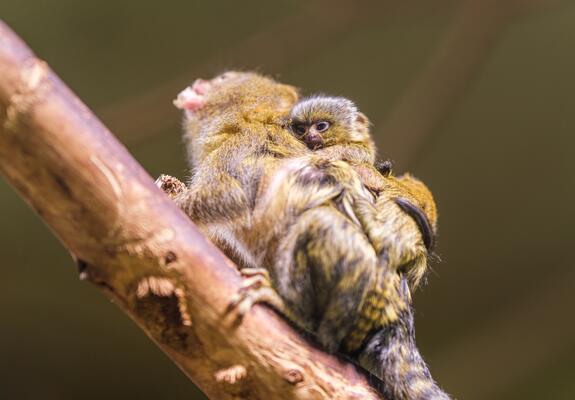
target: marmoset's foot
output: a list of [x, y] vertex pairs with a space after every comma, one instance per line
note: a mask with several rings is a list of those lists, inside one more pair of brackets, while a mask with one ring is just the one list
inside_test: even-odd
[[244, 278], [242, 285], [238, 291], [231, 299], [229, 307], [236, 309], [240, 318], [246, 315], [253, 305], [259, 303], [265, 303], [271, 306], [278, 311], [283, 313], [286, 308], [284, 302], [276, 291], [272, 287], [268, 271], [263, 268], [244, 268], [239, 271]]

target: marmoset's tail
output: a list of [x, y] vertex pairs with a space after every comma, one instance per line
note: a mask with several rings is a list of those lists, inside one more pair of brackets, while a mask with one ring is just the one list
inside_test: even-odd
[[450, 400], [449, 396], [441, 389], [433, 379], [427, 366], [415, 344], [412, 309], [408, 308], [399, 318], [396, 322], [386, 325], [370, 337], [358, 357], [359, 364], [377, 377], [379, 381], [375, 385], [382, 394], [386, 400]]

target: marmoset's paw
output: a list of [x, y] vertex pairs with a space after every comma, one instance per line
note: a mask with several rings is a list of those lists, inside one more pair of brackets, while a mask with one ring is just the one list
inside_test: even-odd
[[238, 311], [237, 312], [240, 319], [247, 314], [254, 304], [261, 303], [265, 303], [271, 306], [276, 310], [281, 312], [285, 310], [285, 304], [277, 292], [273, 288], [271, 284], [268, 271], [263, 268], [245, 268], [239, 271], [244, 278], [242, 285], [238, 291], [231, 299], [229, 307]]

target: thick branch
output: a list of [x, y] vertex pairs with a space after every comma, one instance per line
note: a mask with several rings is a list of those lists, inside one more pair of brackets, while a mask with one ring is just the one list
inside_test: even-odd
[[234, 265], [203, 237], [188, 219], [154, 184], [152, 180], [126, 150], [52, 72], [44, 62], [38, 59], [12, 31], [0, 22], [0, 172], [51, 228], [78, 261], [82, 277], [100, 286], [172, 359], [209, 397], [216, 399], [248, 398], [255, 399], [377, 399], [365, 378], [352, 366], [314, 348], [271, 311], [257, 305], [240, 324], [234, 313], [228, 311], [228, 301], [239, 287], [240, 279]]

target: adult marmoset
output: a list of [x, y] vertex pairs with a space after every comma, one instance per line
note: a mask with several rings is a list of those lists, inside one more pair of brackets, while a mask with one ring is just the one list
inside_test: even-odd
[[[283, 122], [298, 97], [293, 88], [251, 73], [232, 73], [207, 81], [197, 81], [178, 98], [176, 104], [186, 111], [186, 134], [193, 172], [190, 187], [175, 195], [175, 200], [226, 253], [243, 268], [247, 285], [235, 303], [246, 312], [254, 301], [265, 301], [281, 312], [299, 327], [315, 336], [326, 349], [333, 352], [343, 351], [384, 381], [379, 389], [390, 399], [421, 399], [442, 398], [415, 346], [410, 322], [409, 290], [399, 271], [389, 283], [385, 278], [388, 274], [362, 227], [347, 211], [370, 199], [353, 168], [343, 161], [329, 161], [313, 155], [307, 147], [293, 137]], [[383, 286], [390, 290], [389, 295], [378, 296], [373, 312], [374, 328], [354, 350], [345, 346], [348, 339], [358, 327], [373, 292], [382, 292]], [[270, 282], [257, 290], [251, 283], [264, 280], [268, 273]]]
[[278, 83], [257, 74], [247, 73], [227, 72], [211, 80], [196, 80], [193, 85], [182, 92], [175, 101], [176, 106], [184, 110], [186, 115], [184, 140], [188, 150], [188, 157], [192, 174], [187, 189], [172, 196], [176, 202], [204, 232], [207, 236], [241, 267], [257, 267], [258, 263], [242, 239], [243, 234], [252, 228], [252, 212], [265, 177], [275, 171], [283, 159], [300, 156], [308, 152], [307, 148], [296, 140], [282, 126], [283, 117], [298, 99], [296, 88]]

